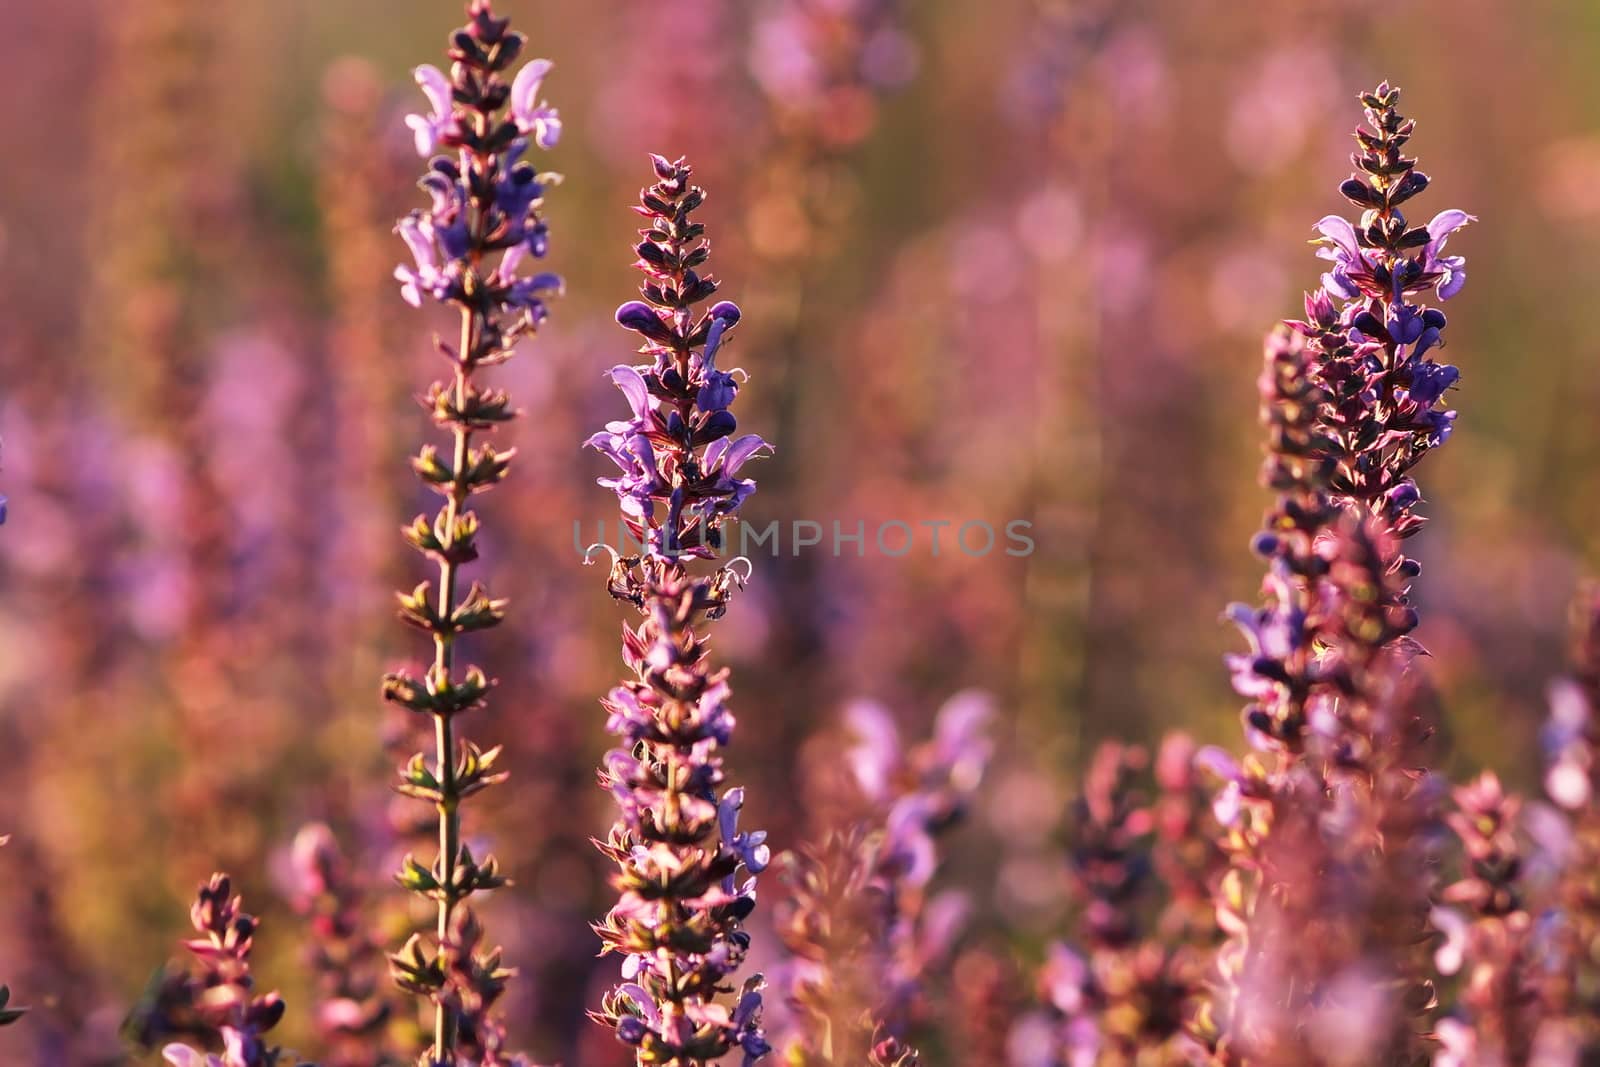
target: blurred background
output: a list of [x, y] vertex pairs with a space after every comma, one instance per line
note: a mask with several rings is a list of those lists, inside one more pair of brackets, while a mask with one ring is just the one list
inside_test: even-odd
[[[500, 0], [554, 70], [545, 92], [563, 113], [550, 264], [568, 280], [549, 327], [500, 376], [527, 415], [509, 430], [521, 458], [508, 485], [485, 500], [485, 577], [512, 602], [511, 621], [475, 649], [503, 684], [470, 736], [506, 745], [514, 778], [468, 816], [519, 883], [491, 904], [490, 928], [524, 976], [506, 1002], [512, 1035], [546, 1062], [611, 1064], [624, 1050], [580, 1015], [613, 971], [586, 925], [606, 909], [605, 866], [589, 844], [612, 820], [593, 770], [608, 741], [597, 699], [619, 676], [617, 607], [576, 550], [574, 528], [614, 517], [604, 459], [578, 446], [621, 405], [601, 372], [633, 351], [610, 312], [633, 293], [631, 204], [654, 151], [696, 162], [717, 276], [746, 315], [724, 362], [747, 369], [741, 424], [776, 443], [745, 521], [784, 526], [783, 556], [756, 555], [753, 582], [715, 633], [741, 722], [729, 769], [750, 787], [746, 817], [786, 849], [814, 834], [848, 701], [879, 700], [915, 740], [950, 693], [976, 687], [994, 696], [995, 763], [939, 877], [974, 896], [973, 933], [1033, 954], [1062, 921], [1059, 819], [1097, 739], [1153, 740], [1170, 727], [1234, 746], [1238, 706], [1219, 661], [1237, 639], [1217, 618], [1226, 601], [1253, 598], [1260, 570], [1245, 548], [1267, 499], [1256, 484], [1259, 339], [1318, 279], [1310, 225], [1338, 210], [1359, 91], [1391, 78], [1420, 129], [1412, 145], [1435, 182], [1415, 211], [1462, 207], [1483, 219], [1451, 243], [1471, 261], [1472, 282], [1451, 305], [1451, 360], [1463, 369], [1456, 436], [1421, 472], [1432, 523], [1420, 542], [1422, 629], [1447, 712], [1441, 762], [1533, 780], [1545, 680], [1561, 668], [1566, 604], [1578, 577], [1600, 564], [1600, 325], [1592, 296], [1600, 285], [1600, 6], [1570, 0], [1226, 3], [1221, 0], [621, 0], [606, 4]], [[301, 823], [325, 819], [379, 892], [406, 835], [390, 821], [388, 782], [414, 727], [377, 700], [378, 675], [421, 651], [391, 614], [390, 589], [420, 580], [396, 528], [427, 505], [405, 462], [428, 430], [414, 400], [435, 373], [430, 316], [405, 309], [389, 272], [405, 250], [389, 227], [420, 199], [405, 113], [422, 107], [407, 70], [440, 57], [460, 9], [446, 0], [69, 0], [0, 6], [0, 488], [11, 502], [0, 545], [0, 834], [0, 974], [36, 1012], [0, 1035], [4, 1063], [137, 1063], [117, 1029], [174, 949], [195, 883], [226, 867], [264, 918], [260, 973], [291, 1002], [286, 1043], [310, 1041], [287, 852]], [[1030, 556], [951, 552], [959, 524], [1030, 522]], [[788, 553], [794, 519], [868, 529], [867, 546]], [[879, 554], [870, 533], [891, 520], [920, 531], [903, 557]], [[936, 557], [924, 522], [951, 521]]]

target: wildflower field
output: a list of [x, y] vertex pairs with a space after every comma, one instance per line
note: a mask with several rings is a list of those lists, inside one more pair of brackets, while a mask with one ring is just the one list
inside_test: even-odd
[[0, 9], [0, 610], [0, 1067], [750, 1067], [1592, 1067], [1600, 1063], [1600, 271], [1600, 9], [1587, 2], [1210, 0], [230, 0], [69, 0]]

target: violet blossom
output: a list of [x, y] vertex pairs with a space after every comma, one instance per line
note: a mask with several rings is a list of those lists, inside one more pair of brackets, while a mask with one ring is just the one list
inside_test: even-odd
[[1493, 772], [1485, 772], [1471, 783], [1455, 790], [1456, 810], [1447, 817], [1464, 849], [1464, 876], [1446, 888], [1431, 921], [1446, 937], [1434, 955], [1441, 975], [1459, 975], [1461, 984], [1454, 1014], [1437, 1025], [1442, 1045], [1433, 1058], [1434, 1067], [1467, 1067], [1474, 1064], [1530, 1063], [1543, 1067], [1577, 1067], [1579, 1047], [1573, 1020], [1566, 1017], [1564, 960], [1555, 926], [1540, 922], [1528, 897], [1533, 866], [1522, 839], [1529, 825], [1520, 799], [1505, 793]]
[[1596, 778], [1600, 773], [1600, 584], [1590, 582], [1581, 587], [1573, 605], [1573, 642], [1570, 675], [1550, 686], [1550, 718], [1544, 730], [1546, 794], [1565, 818], [1564, 839], [1554, 863], [1556, 876], [1543, 912], [1558, 923], [1541, 989], [1542, 1029], [1535, 1039], [1536, 1056], [1547, 1046], [1570, 1055], [1568, 1059], [1550, 1061], [1551, 1065], [1590, 1061], [1600, 1050], [1600, 1027], [1595, 990], [1600, 982], [1600, 969], [1595, 963], [1600, 942], [1600, 892], [1596, 891], [1595, 872], [1600, 869], [1600, 804], [1596, 804]]
[[[1408, 589], [1419, 568], [1399, 547], [1424, 524], [1412, 471], [1425, 454], [1448, 438], [1455, 415], [1437, 406], [1459, 374], [1433, 360], [1446, 317], [1418, 299], [1427, 293], [1453, 297], [1465, 277], [1459, 258], [1442, 256], [1445, 240], [1472, 218], [1459, 210], [1441, 213], [1430, 227], [1411, 227], [1400, 208], [1430, 183], [1403, 152], [1415, 126], [1397, 113], [1398, 92], [1385, 84], [1362, 96], [1369, 128], [1357, 130], [1356, 169], [1340, 191], [1364, 211], [1357, 224], [1333, 215], [1319, 222], [1320, 255], [1333, 265], [1305, 303], [1306, 319], [1270, 338], [1261, 394], [1269, 436], [1264, 482], [1279, 495], [1253, 547], [1269, 564], [1260, 608], [1233, 607], [1251, 651], [1229, 658], [1236, 689], [1250, 701], [1242, 717], [1254, 753], [1236, 764], [1209, 756], [1226, 781], [1217, 812], [1229, 822], [1230, 871], [1217, 888], [1218, 919], [1229, 938], [1218, 956], [1223, 982], [1201, 1036], [1229, 1056], [1259, 1062], [1346, 1063], [1413, 1059], [1423, 1051], [1430, 992], [1427, 963], [1414, 949], [1425, 937], [1440, 796], [1435, 780], [1421, 771], [1421, 747], [1432, 730], [1418, 711], [1424, 686], [1411, 666], [1421, 647], [1408, 636], [1418, 623]], [[1345, 992], [1374, 981], [1393, 985], [1397, 996], [1346, 1011]], [[1346, 1045], [1330, 1049], [1321, 1035], [1342, 1028], [1351, 1034]]]
[[[1192, 803], [1192, 777], [1173, 760], [1186, 764], [1192, 746], [1176, 739], [1164, 747], [1167, 760], [1161, 771], [1162, 805], [1150, 804], [1139, 783], [1150, 761], [1142, 748], [1106, 741], [1097, 750], [1068, 822], [1070, 883], [1078, 914], [1073, 945], [1057, 941], [1039, 978], [1044, 1000], [1056, 1010], [1055, 1060], [1068, 1065], [1188, 1064], [1200, 1057], [1203, 1048], [1190, 1033], [1205, 990], [1207, 945], [1187, 932], [1193, 891], [1177, 892], [1186, 883], [1179, 877], [1169, 884], [1172, 894], [1163, 900], [1157, 874], [1180, 874], [1177, 852], [1188, 833]], [[1177, 819], [1162, 827], [1162, 814]], [[1194, 876], [1208, 879], [1210, 871], [1195, 871]]]
[[597, 928], [605, 952], [622, 955], [621, 979], [594, 1013], [645, 1064], [704, 1065], [736, 1050], [747, 1065], [769, 1052], [761, 1026], [762, 976], [747, 978], [732, 1001], [722, 999], [749, 948], [743, 923], [756, 904], [756, 877], [770, 860], [764, 833], [740, 828], [743, 788], [725, 788], [721, 750], [732, 738], [727, 670], [711, 667], [701, 624], [719, 618], [745, 577], [733, 565], [705, 566], [722, 548], [723, 526], [755, 488], [738, 474], [744, 463], [767, 447], [757, 435], [734, 436], [738, 422], [729, 410], [739, 383], [716, 369], [716, 352], [739, 319], [738, 307], [724, 301], [699, 309], [718, 289], [703, 267], [710, 249], [691, 213], [705, 200], [685, 161], [651, 157], [657, 181], [642, 192], [638, 213], [647, 221], [636, 249], [644, 299], [621, 306], [616, 321], [641, 337], [645, 364], [615, 366], [608, 375], [627, 403], [630, 418], [614, 421], [585, 443], [618, 464], [620, 476], [599, 481], [618, 495], [623, 520], [641, 548], [638, 555], [614, 556], [608, 591], [639, 609], [644, 620], [623, 630], [623, 660], [634, 675], [605, 698], [609, 729], [623, 744], [606, 755], [600, 778], [621, 813], [601, 851], [618, 866], [613, 880], [621, 898]]

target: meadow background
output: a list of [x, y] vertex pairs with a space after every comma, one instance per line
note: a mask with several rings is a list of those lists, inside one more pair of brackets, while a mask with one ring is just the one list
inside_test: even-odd
[[[997, 756], [972, 816], [948, 847], [942, 879], [974, 895], [974, 932], [1035, 956], [1064, 918], [1058, 826], [1092, 743], [1107, 736], [1153, 739], [1170, 726], [1234, 745], [1238, 710], [1219, 657], [1237, 644], [1219, 609], [1254, 594], [1261, 565], [1245, 549], [1267, 499], [1255, 484], [1260, 336], [1316, 283], [1310, 224], [1340, 204], [1358, 92], [1386, 77], [1403, 87], [1434, 209], [1459, 205], [1483, 220], [1455, 239], [1474, 279], [1450, 312], [1451, 360], [1463, 369], [1455, 443], [1428, 466], [1419, 604], [1445, 711], [1444, 764], [1457, 772], [1489, 763], [1519, 787], [1535, 782], [1545, 680], [1560, 670], [1573, 584], [1600, 568], [1600, 257], [1600, 7], [1572, 0], [1227, 4], [1224, 0], [908, 1], [875, 26], [858, 62], [819, 74], [797, 58], [797, 19], [837, 20], [849, 0], [677, 0], [673, 4], [504, 1], [501, 7], [557, 67], [545, 89], [567, 126], [549, 164], [567, 177], [549, 196], [553, 267], [568, 279], [549, 326], [502, 375], [527, 417], [511, 426], [521, 465], [486, 507], [486, 574], [513, 611], [482, 652], [503, 688], [473, 736], [505, 743], [515, 779], [474, 811], [519, 885], [490, 903], [488, 925], [522, 973], [505, 1012], [513, 1035], [543, 1059], [594, 1066], [627, 1059], [609, 1035], [580, 1017], [611, 973], [586, 925], [606, 909], [605, 865], [588, 843], [612, 818], [592, 771], [607, 742], [597, 698], [614, 682], [618, 609], [573, 548], [573, 526], [613, 516], [605, 460], [578, 447], [618, 406], [603, 371], [633, 351], [610, 312], [633, 293], [631, 203], [654, 151], [696, 162], [718, 277], [746, 314], [727, 361], [750, 371], [740, 422], [777, 444], [744, 519], [785, 525], [784, 557], [757, 556], [754, 582], [718, 630], [742, 726], [730, 767], [780, 849], [811, 834], [849, 700], [882, 700], [915, 739], [948, 695], [972, 686], [994, 695]], [[419, 580], [395, 530], [425, 505], [406, 466], [424, 423], [412, 399], [432, 379], [428, 316], [406, 313], [389, 273], [405, 251], [388, 227], [419, 200], [404, 113], [421, 105], [407, 68], [435, 58], [460, 10], [440, 0], [71, 0], [0, 6], [0, 486], [11, 506], [0, 540], [0, 833], [0, 974], [35, 1011], [0, 1036], [5, 1063], [122, 1063], [118, 1027], [183, 929], [194, 884], [226, 867], [265, 917], [259, 971], [290, 1000], [286, 1044], [307, 1032], [287, 874], [288, 842], [308, 818], [331, 822], [380, 886], [387, 873], [387, 784], [411, 725], [377, 699], [377, 676], [419, 648], [392, 618], [389, 588]], [[872, 552], [880, 522], [1031, 521], [1031, 556]], [[795, 518], [868, 526], [868, 554], [786, 553]]]

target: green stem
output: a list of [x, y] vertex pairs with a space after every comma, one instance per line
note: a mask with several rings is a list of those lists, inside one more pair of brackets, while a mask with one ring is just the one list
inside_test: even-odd
[[[456, 900], [454, 886], [460, 849], [460, 819], [453, 725], [449, 716], [435, 715], [436, 772], [441, 798], [439, 805], [440, 894], [438, 899], [437, 934], [441, 948], [449, 934], [449, 925]], [[450, 618], [456, 605], [457, 565], [448, 551], [454, 546], [456, 526], [464, 505], [467, 487], [463, 479], [469, 456], [471, 427], [459, 421], [454, 427], [454, 470], [457, 476], [446, 504], [442, 538], [446, 551], [440, 566], [438, 613], [443, 618]], [[465, 410], [467, 397], [468, 359], [477, 344], [476, 314], [470, 309], [462, 309], [461, 344], [455, 369], [454, 391], [457, 410]], [[453, 1052], [456, 1038], [456, 1018], [442, 1002], [436, 1004], [433, 1053], [440, 1060]], [[454, 659], [453, 633], [435, 633], [435, 670], [448, 682]]]

